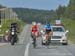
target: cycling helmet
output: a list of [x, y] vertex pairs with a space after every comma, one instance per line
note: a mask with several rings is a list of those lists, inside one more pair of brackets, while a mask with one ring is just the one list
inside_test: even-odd
[[32, 22], [32, 25], [36, 25], [36, 22]]
[[48, 22], [44, 27], [44, 28], [49, 29], [51, 29], [51, 26]]

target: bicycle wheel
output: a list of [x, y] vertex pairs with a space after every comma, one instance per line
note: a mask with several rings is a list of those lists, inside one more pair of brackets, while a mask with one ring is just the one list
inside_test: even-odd
[[36, 48], [36, 38], [33, 38], [33, 48]]

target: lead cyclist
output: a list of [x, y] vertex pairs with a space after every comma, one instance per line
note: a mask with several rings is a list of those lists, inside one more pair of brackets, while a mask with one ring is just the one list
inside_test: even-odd
[[32, 45], [33, 43], [34, 49], [36, 46], [36, 39], [39, 35], [38, 26], [36, 22], [32, 22], [31, 31], [31, 36], [33, 41]]
[[51, 27], [52, 26], [48, 23], [47, 22], [44, 26], [45, 38], [46, 36], [45, 40], [46, 38], [46, 42], [45, 45], [49, 45], [51, 41], [52, 32]]

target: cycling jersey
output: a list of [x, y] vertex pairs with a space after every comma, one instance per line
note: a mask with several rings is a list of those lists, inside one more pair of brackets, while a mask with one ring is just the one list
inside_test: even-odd
[[47, 30], [50, 30], [51, 28], [51, 26], [50, 25], [46, 25], [43, 27]]
[[30, 28], [32, 28], [31, 31], [33, 32], [37, 32], [38, 31], [37, 27], [38, 29], [37, 25], [35, 25]]
[[50, 24], [46, 24], [44, 27], [44, 29], [47, 34], [51, 32], [51, 28]]

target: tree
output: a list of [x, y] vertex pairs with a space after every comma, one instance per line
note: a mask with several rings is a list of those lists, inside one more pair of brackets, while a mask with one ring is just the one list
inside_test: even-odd
[[56, 19], [56, 14], [54, 10], [42, 10], [34, 9], [22, 8], [12, 8], [14, 11], [15, 12], [18, 14], [18, 17], [27, 23], [31, 23], [33, 21], [44, 23], [46, 22], [46, 18], [47, 20], [47, 21], [51, 22], [49, 21], [54, 20], [55, 17]]
[[67, 8], [67, 14], [69, 18], [74, 19], [75, 19], [75, 0], [70, 0], [69, 3], [69, 4]]
[[56, 9], [57, 17], [59, 18], [64, 15], [64, 13], [66, 9], [66, 7], [64, 6], [59, 5], [58, 9]]

